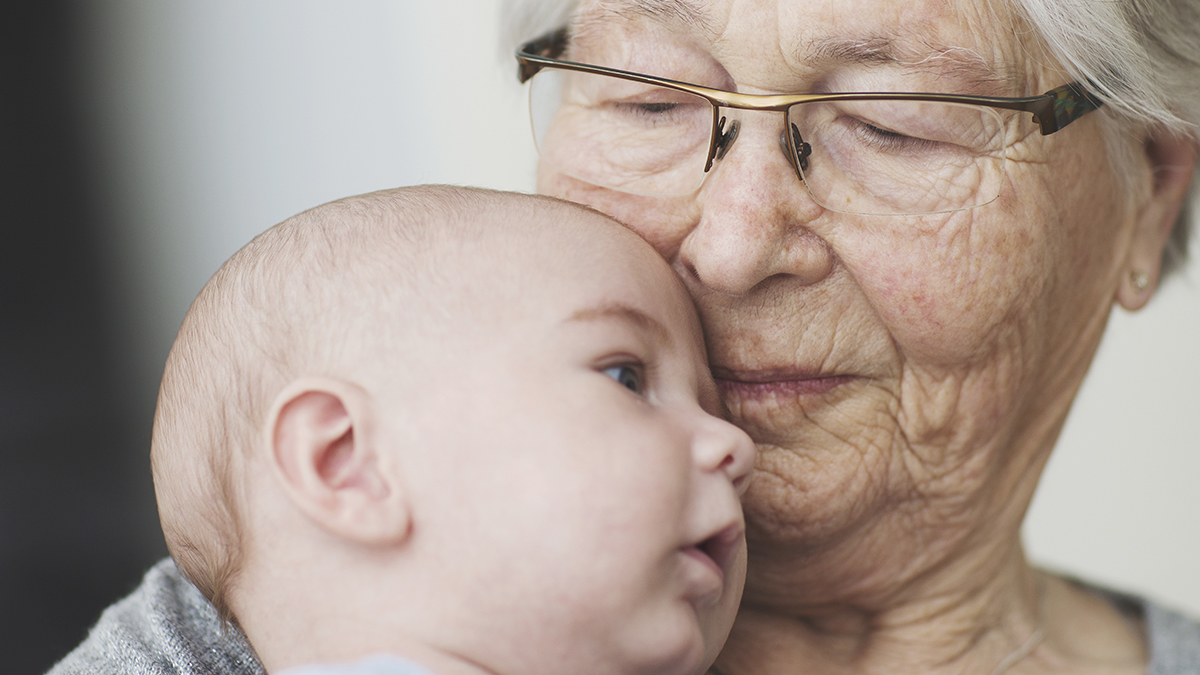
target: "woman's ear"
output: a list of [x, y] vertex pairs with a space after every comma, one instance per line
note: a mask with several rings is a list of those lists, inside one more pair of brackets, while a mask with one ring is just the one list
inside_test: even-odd
[[266, 431], [271, 468], [296, 507], [322, 528], [338, 537], [366, 544], [394, 544], [405, 540], [410, 530], [410, 510], [392, 457], [382, 455], [375, 427], [376, 417], [373, 398], [359, 386], [329, 378], [305, 378], [291, 383], [276, 398], [267, 418]]
[[1126, 310], [1137, 311], [1148, 302], [1159, 282], [1163, 253], [1188, 193], [1198, 156], [1198, 141], [1194, 136], [1160, 130], [1149, 134], [1144, 145], [1145, 156], [1152, 174], [1149, 194], [1137, 215], [1136, 230], [1117, 291], [1117, 300]]

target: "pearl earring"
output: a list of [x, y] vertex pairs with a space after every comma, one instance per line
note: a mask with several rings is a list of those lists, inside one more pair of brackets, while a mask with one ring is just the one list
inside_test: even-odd
[[1142, 272], [1132, 272], [1130, 276], [1130, 280], [1134, 288], [1139, 292], [1143, 291], [1148, 287], [1149, 283], [1148, 276]]

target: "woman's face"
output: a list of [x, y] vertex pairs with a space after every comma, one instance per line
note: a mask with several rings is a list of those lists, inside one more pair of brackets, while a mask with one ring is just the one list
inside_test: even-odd
[[[930, 216], [856, 216], [828, 211], [815, 204], [781, 150], [782, 114], [722, 110], [741, 123], [740, 135], [697, 192], [685, 197], [647, 197], [598, 188], [541, 164], [538, 190], [594, 206], [632, 225], [668, 259], [694, 296], [706, 331], [710, 362], [733, 418], [753, 436], [762, 451], [747, 502], [752, 554], [748, 601], [820, 603], [822, 584], [786, 584], [810, 594], [785, 600], [777, 594], [780, 575], [826, 581], [829, 598], [855, 588], [871, 603], [877, 575], [911, 579], [989, 527], [1016, 528], [1045, 458], [1098, 343], [1134, 229], [1094, 113], [1047, 137], [1028, 123], [1010, 150], [1006, 180], [998, 200], [982, 208]], [[923, 91], [1006, 96], [1036, 95], [1067, 82], [1033, 61], [1012, 23], [963, 2], [896, 0], [713, 0], [706, 2], [584, 0], [568, 58], [741, 92]]]

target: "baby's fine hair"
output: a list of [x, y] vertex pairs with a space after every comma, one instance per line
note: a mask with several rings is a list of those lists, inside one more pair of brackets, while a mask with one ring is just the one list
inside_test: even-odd
[[243, 565], [246, 548], [247, 462], [250, 453], [261, 441], [262, 426], [274, 396], [289, 382], [300, 376], [339, 376], [355, 366], [346, 355], [370, 353], [404, 338], [396, 334], [455, 310], [444, 303], [419, 300], [450, 280], [469, 254], [461, 245], [480, 238], [485, 229], [506, 218], [528, 220], [531, 210], [582, 209], [551, 198], [445, 186], [421, 186], [383, 191], [331, 202], [295, 216], [261, 234], [227, 261], [199, 293], [185, 318], [165, 366], [153, 428], [151, 462], [162, 527], [170, 553], [184, 574], [204, 593], [225, 620], [235, 621], [228, 597]]

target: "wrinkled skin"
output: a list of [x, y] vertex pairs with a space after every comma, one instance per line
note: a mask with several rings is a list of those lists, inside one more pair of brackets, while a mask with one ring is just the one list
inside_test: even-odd
[[[1194, 144], [1137, 144], [1128, 184], [1122, 183], [1105, 147], [1102, 115], [1092, 113], [1051, 137], [1022, 125], [1000, 199], [983, 208], [919, 218], [854, 216], [825, 211], [813, 202], [780, 149], [781, 114], [730, 111], [743, 124], [739, 138], [696, 194], [676, 199], [609, 192], [540, 166], [538, 190], [594, 206], [626, 222], [652, 242], [685, 281], [701, 312], [712, 366], [734, 420], [758, 442], [761, 453], [746, 501], [751, 559], [742, 614], [718, 666], [726, 673], [825, 672], [986, 672], [1032, 633], [1042, 609], [1063, 627], [1014, 672], [1062, 666], [1080, 651], [1109, 666], [1136, 671], [1146, 656], [1137, 631], [1106, 605], [1028, 567], [1020, 547], [1019, 527], [1036, 482], [1098, 344], [1114, 300], [1137, 309], [1151, 293], [1130, 288], [1130, 272], [1144, 271], [1157, 281], [1157, 261], [1187, 180], [1153, 178], [1152, 165], [1183, 157], [1181, 166], [1195, 164]], [[583, 2], [569, 58], [749, 93], [866, 90], [882, 82], [906, 84], [907, 90], [1012, 96], [1040, 94], [1068, 80], [1015, 38], [1014, 19], [947, 2], [716, 0], [698, 5], [694, 21], [676, 11], [638, 12], [620, 3]], [[817, 50], [837, 38], [875, 45], [892, 40], [896, 60]], [[1104, 640], [1098, 653], [1091, 643], [1065, 628], [1085, 625]], [[972, 71], [983, 64], [992, 77]]]

